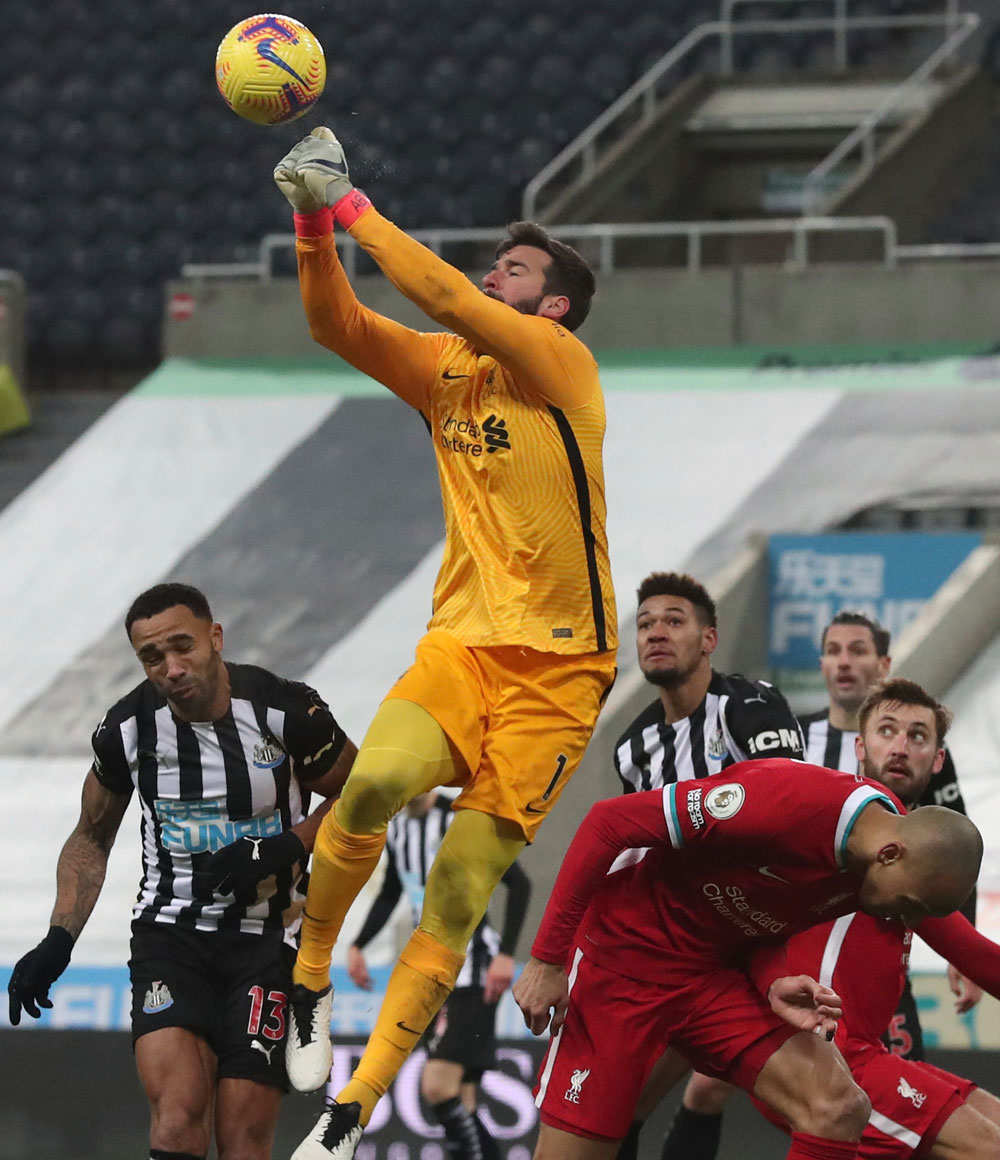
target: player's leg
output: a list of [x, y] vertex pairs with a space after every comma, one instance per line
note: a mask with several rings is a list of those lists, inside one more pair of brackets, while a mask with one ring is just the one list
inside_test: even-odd
[[245, 1079], [221, 1078], [218, 1083], [215, 1106], [215, 1130], [218, 1160], [271, 1160], [274, 1134], [283, 1093], [280, 1088]]
[[211, 1140], [212, 1118], [217, 1072], [216, 1035], [218, 1028], [218, 1013], [213, 976], [215, 961], [211, 935], [176, 928], [133, 922], [129, 968], [132, 995], [131, 1024], [137, 1071], [149, 1102], [151, 1116], [150, 1141], [151, 1152], [206, 1157]]
[[932, 1160], [996, 1160], [1000, 1155], [1000, 1100], [979, 1088], [970, 1094], [967, 1101], [950, 1115], [940, 1129], [928, 1154]]
[[641, 984], [592, 963], [579, 947], [574, 953], [568, 976], [569, 1004], [563, 1026], [550, 1040], [535, 1091], [541, 1124], [535, 1160], [567, 1160], [577, 1157], [599, 1160], [616, 1156], [633, 1120], [638, 1097], [664, 1049], [663, 1009], [669, 1003], [670, 991], [654, 984]]
[[[440, 785], [463, 783], [478, 763], [486, 710], [480, 669], [475, 655], [447, 633], [430, 631], [418, 644], [414, 663], [394, 686], [380, 706], [364, 738], [340, 799], [323, 819], [316, 840], [294, 983], [320, 993], [329, 985], [329, 966], [333, 947], [349, 907], [377, 864], [390, 818], [412, 797]], [[294, 1071], [290, 1076], [294, 1086], [299, 1086]]]
[[214, 935], [217, 949], [216, 985], [221, 998], [216, 1044], [218, 1078], [215, 1101], [215, 1135], [219, 1160], [269, 1160], [281, 1099], [288, 1086], [284, 1060], [284, 1046], [294, 950], [275, 932], [255, 936], [234, 931]]
[[365, 737], [339, 801], [324, 817], [315, 842], [290, 1006], [286, 1064], [291, 1085], [301, 1091], [313, 1091], [326, 1083], [333, 1059], [329, 1035], [331, 1006], [330, 965], [333, 947], [349, 907], [375, 868], [385, 841], [385, 831], [392, 816], [413, 796], [456, 779], [466, 765], [436, 720], [417, 703], [393, 697], [382, 703]]
[[734, 1090], [728, 1083], [694, 1072], [688, 1082], [681, 1105], [675, 1115], [663, 1145], [661, 1160], [714, 1160], [719, 1147], [723, 1111]]
[[645, 1121], [662, 1100], [691, 1070], [690, 1065], [678, 1052], [668, 1047], [654, 1066], [639, 1097], [633, 1122], [619, 1149], [618, 1160], [637, 1160], [639, 1149], [639, 1139]]
[[469, 985], [456, 988], [440, 1014], [428, 1047], [428, 1057], [421, 1075], [421, 1093], [445, 1131], [449, 1153], [464, 1160], [494, 1160], [498, 1155], [497, 1147], [477, 1115], [477, 1087], [484, 1070], [495, 1065], [495, 1003], [486, 1004], [482, 986]]
[[422, 1097], [433, 1109], [441, 1102], [463, 1097], [463, 1086], [464, 1068], [462, 1064], [443, 1059], [428, 1058], [422, 1070], [420, 1080], [420, 1089]]
[[[461, 1064], [442, 1059], [428, 1059], [421, 1074], [421, 1093], [445, 1134], [447, 1155], [464, 1160], [482, 1160], [482, 1154], [475, 1122], [475, 1086], [463, 1084], [464, 1068]], [[471, 1098], [471, 1106], [467, 1102]]]
[[594, 1139], [585, 1138], [542, 1122], [539, 1128], [538, 1140], [533, 1155], [533, 1160], [615, 1160], [621, 1140]]
[[393, 815], [414, 796], [454, 779], [464, 764], [438, 722], [421, 705], [394, 697], [382, 702], [363, 740], [340, 799], [324, 818], [316, 838], [300, 945], [294, 972], [294, 982], [319, 991], [328, 985], [332, 949], [349, 908], [374, 869], [383, 848], [386, 828]]
[[483, 915], [497, 883], [525, 846], [523, 832], [515, 822], [465, 809], [457, 814], [444, 836], [428, 876], [420, 924], [408, 942], [391, 974], [377, 1022], [351, 1081], [336, 1098], [338, 1103], [358, 1102], [361, 1106], [361, 1125], [367, 1123], [378, 1099], [382, 1096], [452, 990], [464, 960], [467, 943]]
[[135, 1055], [138, 1074], [150, 1106], [150, 1149], [155, 1152], [185, 1154], [195, 1157], [206, 1157], [210, 1146], [216, 1074], [216, 1056], [205, 1039], [191, 1031], [178, 1027], [166, 1027], [143, 1035], [135, 1041]]
[[870, 1112], [869, 1098], [855, 1082], [844, 1060], [834, 1046], [812, 1034], [797, 1032], [781, 1044], [769, 1057], [760, 1070], [752, 1090], [754, 1095], [788, 1121], [792, 1132], [792, 1143], [787, 1160], [813, 1160], [853, 1160]]
[[700, 1072], [724, 1077], [763, 1102], [790, 1123], [793, 1137], [788, 1160], [854, 1160], [871, 1106], [834, 1044], [808, 1033], [797, 1031], [774, 1014], [748, 977], [731, 968], [719, 968], [686, 977], [679, 973], [668, 1012], [668, 1037], [675, 1048]]

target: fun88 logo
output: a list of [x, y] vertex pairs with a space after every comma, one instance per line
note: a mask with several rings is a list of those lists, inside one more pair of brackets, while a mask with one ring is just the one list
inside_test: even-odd
[[185, 854], [211, 853], [243, 837], [262, 838], [277, 835], [283, 830], [279, 811], [260, 817], [233, 821], [224, 816], [221, 802], [187, 802], [157, 799], [155, 803], [155, 812], [160, 825], [160, 845], [170, 853]]

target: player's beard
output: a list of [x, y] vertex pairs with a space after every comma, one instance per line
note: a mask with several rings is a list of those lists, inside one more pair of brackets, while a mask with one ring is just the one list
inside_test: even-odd
[[543, 293], [532, 299], [528, 299], [513, 303], [508, 303], [498, 292], [490, 290], [485, 290], [484, 293], [489, 297], [495, 300], [504, 302], [519, 312], [526, 315], [536, 315], [540, 306], [546, 295]]
[[660, 688], [667, 689], [674, 689], [685, 683], [692, 675], [695, 669], [683, 670], [678, 668], [668, 669], [652, 670], [644, 673], [645, 679], [650, 683]]
[[866, 754], [861, 763], [861, 772], [863, 776], [871, 780], [876, 781], [892, 790], [908, 809], [919, 799], [924, 787], [920, 787], [918, 779], [911, 767], [909, 778], [903, 787], [894, 788], [886, 778], [885, 773], [888, 767], [889, 761], [884, 762], [881, 768]]

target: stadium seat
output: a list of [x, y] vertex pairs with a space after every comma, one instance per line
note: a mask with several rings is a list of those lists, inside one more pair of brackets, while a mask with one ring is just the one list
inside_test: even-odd
[[[354, 173], [391, 217], [407, 226], [492, 224], [516, 214], [522, 185], [694, 25], [718, 18], [719, 0], [617, 0], [613, 8], [604, 0], [507, 0], [486, 10], [465, 0], [382, 0], [375, 9], [302, 0], [295, 14], [314, 30], [327, 47], [328, 88], [315, 111], [294, 124], [263, 130], [228, 112], [214, 90], [212, 63], [220, 36], [247, 11], [233, 1], [159, 0], [154, 4], [121, 4], [114, 0], [48, 0], [6, 9], [0, 48], [0, 134], [13, 158], [0, 212], [0, 253], [18, 263], [42, 305], [29, 309], [33, 328], [55, 300], [49, 291], [79, 288], [91, 313], [94, 293], [107, 296], [109, 317], [99, 342], [86, 344], [87, 358], [155, 350], [155, 318], [141, 294], [111, 300], [112, 287], [92, 282], [93, 268], [116, 269], [136, 289], [159, 296], [162, 280], [187, 259], [224, 261], [255, 252], [263, 231], [289, 230], [288, 210], [270, 183], [270, 172], [283, 151], [314, 124], [330, 123], [344, 139]], [[832, 66], [832, 38], [806, 34], [780, 43], [757, 40], [741, 59], [750, 70]], [[892, 36], [869, 33], [851, 51], [867, 64], [898, 44]], [[785, 20], [792, 6], [763, 1], [740, 10], [740, 19], [769, 14]], [[851, 0], [853, 12], [901, 4], [910, 12], [919, 0]], [[68, 323], [52, 332], [61, 358], [80, 331]], [[53, 218], [61, 222], [55, 246], [32, 246]], [[1000, 40], [986, 40], [985, 58], [1000, 76]], [[718, 49], [708, 44], [687, 68], [710, 64]], [[33, 352], [45, 351], [51, 320], [31, 340]], [[819, 7], [803, 0], [796, 10], [814, 16]], [[982, 220], [970, 207], [968, 223]]]

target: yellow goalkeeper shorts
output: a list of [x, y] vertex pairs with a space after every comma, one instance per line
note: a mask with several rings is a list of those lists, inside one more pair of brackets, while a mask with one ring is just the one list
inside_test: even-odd
[[464, 786], [454, 805], [456, 809], [473, 809], [518, 823], [529, 842], [579, 764], [616, 673], [615, 652], [569, 655], [545, 653], [518, 646], [469, 648], [445, 631], [432, 630], [418, 643], [415, 661], [386, 696], [416, 702], [432, 715], [464, 758], [468, 771], [452, 783]]

